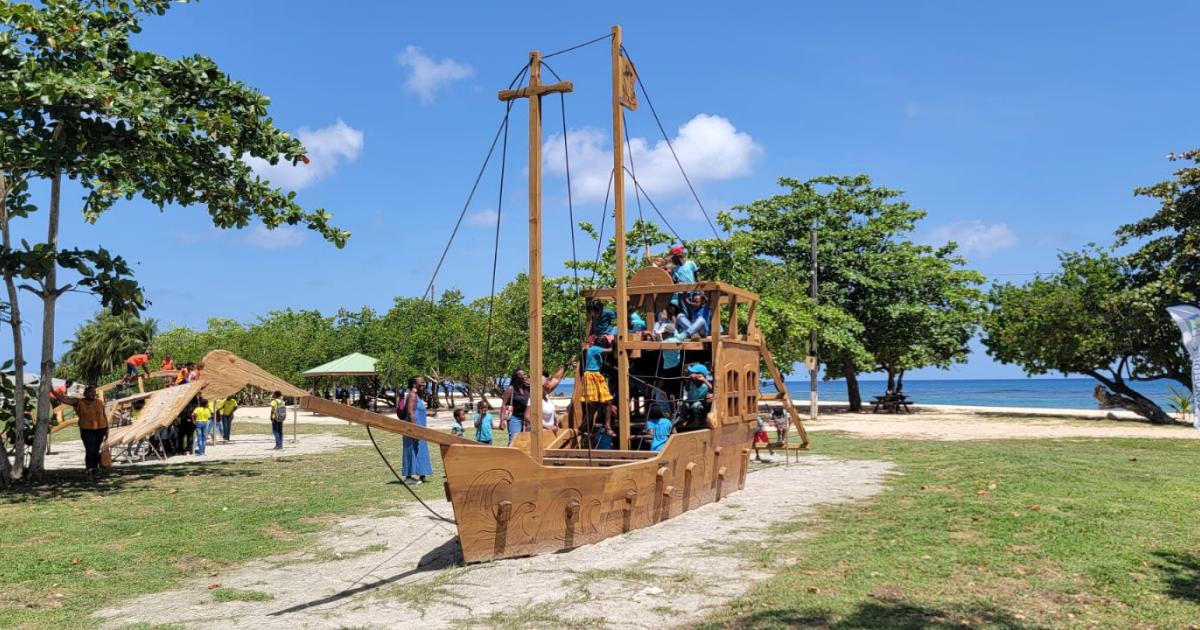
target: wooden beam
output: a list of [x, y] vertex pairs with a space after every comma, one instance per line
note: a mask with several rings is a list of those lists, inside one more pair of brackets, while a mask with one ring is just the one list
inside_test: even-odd
[[573, 84], [569, 81], [564, 81], [552, 84], [543, 84], [533, 85], [531, 80], [531, 85], [517, 89], [507, 89], [498, 91], [498, 97], [500, 101], [508, 101], [520, 98], [528, 98], [532, 96], [541, 96], [550, 93], [569, 93], [573, 91]]
[[528, 195], [529, 203], [529, 266], [528, 299], [529, 303], [528, 326], [530, 335], [529, 344], [529, 379], [531, 383], [526, 420], [530, 425], [530, 454], [536, 463], [542, 464], [541, 418], [543, 403], [542, 274], [541, 246], [542, 242], [542, 135], [541, 100], [541, 72], [542, 60], [540, 51], [532, 51], [530, 55], [530, 82], [529, 115], [528, 169], [529, 173]]
[[615, 294], [618, 332], [617, 337], [618, 385], [619, 447], [622, 451], [630, 448], [630, 417], [629, 358], [627, 345], [629, 317], [628, 312], [627, 274], [626, 266], [625, 184], [623, 130], [623, 111], [620, 101], [623, 73], [621, 54], [622, 39], [620, 26], [613, 26], [611, 41], [612, 76], [613, 162], [613, 181], [616, 265], [616, 281]]
[[785, 408], [791, 416], [792, 422], [797, 429], [802, 439], [801, 448], [807, 448], [809, 441], [805, 428], [787, 392], [786, 385], [764, 341], [760, 345], [760, 352], [772, 376], [775, 385], [780, 394]]
[[642, 340], [634, 340], [632, 339], [625, 342], [625, 347], [630, 350], [644, 351], [649, 350], [704, 350], [707, 342], [701, 341], [673, 342], [661, 342]]
[[[726, 283], [713, 281], [707, 281], [689, 284], [679, 284], [663, 286], [656, 285], [650, 286], [632, 286], [625, 288], [628, 296], [659, 294], [665, 295], [683, 292], [706, 292], [717, 291], [723, 295], [736, 296], [740, 299], [751, 303], [756, 302], [760, 299], [757, 294]], [[600, 288], [581, 292], [586, 297], [615, 300], [616, 294], [616, 288]]]
[[478, 444], [470, 440], [408, 422], [392, 418], [365, 410], [312, 396], [305, 396], [300, 399], [300, 408], [318, 413], [318, 414], [342, 419], [354, 423], [372, 427], [443, 445], [468, 444]]

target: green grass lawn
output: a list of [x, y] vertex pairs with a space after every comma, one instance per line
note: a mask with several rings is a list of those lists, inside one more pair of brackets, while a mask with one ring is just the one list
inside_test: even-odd
[[[1185, 627], [1200, 620], [1200, 485], [1193, 480], [1200, 442], [1165, 440], [1096, 440], [961, 442], [862, 440], [835, 433], [814, 434], [813, 454], [894, 461], [899, 472], [879, 497], [858, 504], [830, 507], [809, 519], [777, 526], [769, 546], [743, 549], [746, 559], [779, 572], [707, 621], [709, 627], [948, 628]], [[98, 490], [79, 481], [79, 472], [58, 473], [52, 485], [0, 498], [0, 559], [0, 627], [89, 627], [93, 610], [142, 593], [166, 589], [256, 558], [311, 546], [313, 535], [346, 515], [389, 512], [410, 500], [368, 445], [325, 454], [275, 460], [118, 467]], [[252, 600], [270, 596], [264, 593], [214, 588], [214, 600]], [[330, 432], [363, 439], [362, 427], [300, 426], [301, 433]], [[400, 437], [376, 433], [387, 453], [399, 464]], [[418, 486], [422, 498], [441, 497], [440, 483]], [[243, 425], [243, 433], [266, 433], [267, 425]]]
[[[748, 559], [781, 571], [708, 620], [708, 627], [778, 628], [800, 626], [832, 628], [1057, 628], [1061, 627], [1188, 628], [1200, 622], [1200, 494], [1195, 473], [1200, 444], [1181, 440], [1097, 440], [958, 442], [859, 440], [836, 434], [817, 435], [813, 452], [836, 457], [882, 459], [896, 462], [900, 472], [880, 497], [865, 503], [828, 508], [811, 520], [777, 526], [770, 548], [747, 551]], [[815, 530], [816, 536], [801, 539], [790, 533]]]

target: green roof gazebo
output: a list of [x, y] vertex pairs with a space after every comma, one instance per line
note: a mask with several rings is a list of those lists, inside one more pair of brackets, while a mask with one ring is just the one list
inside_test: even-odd
[[347, 380], [356, 385], [359, 392], [359, 401], [365, 401], [364, 394], [369, 394], [373, 402], [379, 394], [379, 382], [376, 370], [377, 359], [360, 353], [355, 352], [306, 371], [302, 375], [312, 381], [312, 389], [315, 395], [320, 395], [319, 383], [321, 379], [328, 378], [330, 385], [336, 385]]

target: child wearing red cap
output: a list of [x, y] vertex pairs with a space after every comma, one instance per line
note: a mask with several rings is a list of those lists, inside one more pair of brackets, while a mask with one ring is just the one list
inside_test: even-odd
[[687, 254], [684, 246], [674, 246], [671, 250], [671, 260], [673, 267], [673, 279], [678, 284], [691, 284], [697, 282], [698, 267], [696, 263], [687, 259]]

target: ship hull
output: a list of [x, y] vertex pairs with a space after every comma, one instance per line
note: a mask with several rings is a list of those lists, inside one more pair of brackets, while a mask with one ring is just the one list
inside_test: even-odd
[[753, 424], [733, 423], [723, 426], [673, 435], [661, 453], [640, 453], [641, 459], [609, 465], [594, 465], [606, 458], [605, 451], [593, 451], [590, 467], [585, 452], [575, 451], [570, 458], [554, 457], [555, 452], [547, 450], [546, 463], [538, 465], [529, 454], [519, 449], [465, 444], [442, 446], [447, 491], [458, 527], [464, 560], [469, 563], [569, 550], [626, 532], [649, 526], [736, 492], [744, 486], [753, 434]]

